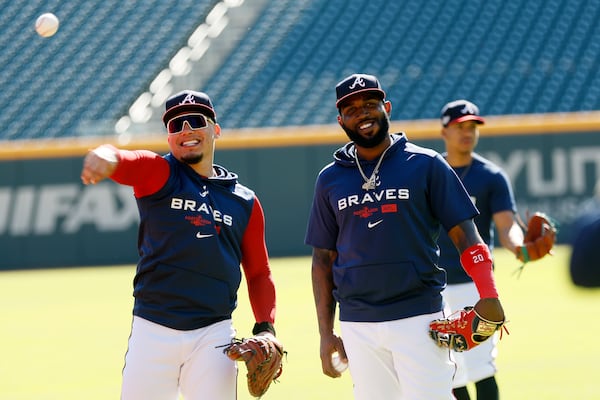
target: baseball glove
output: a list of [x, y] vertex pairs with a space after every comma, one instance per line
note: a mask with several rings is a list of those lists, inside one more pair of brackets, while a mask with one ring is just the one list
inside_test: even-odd
[[523, 245], [517, 251], [517, 258], [525, 263], [540, 259], [550, 253], [555, 242], [557, 230], [554, 222], [545, 214], [537, 212], [529, 219], [526, 228], [526, 232]]
[[527, 226], [519, 220], [525, 232], [524, 242], [522, 246], [517, 249], [517, 258], [524, 263], [514, 272], [520, 275], [525, 265], [530, 261], [536, 261], [548, 254], [552, 254], [552, 249], [556, 240], [557, 228], [557, 224], [550, 217], [545, 214], [537, 211], [528, 221]]
[[450, 349], [459, 352], [467, 351], [479, 345], [493, 335], [495, 331], [503, 329], [504, 321], [495, 322], [487, 320], [482, 317], [476, 312], [474, 308], [469, 306], [451, 315], [445, 319], [439, 319], [435, 320], [430, 323], [429, 334], [438, 346]]
[[244, 361], [246, 365], [248, 390], [252, 396], [260, 398], [267, 391], [271, 383], [279, 377], [282, 372], [283, 348], [281, 344], [267, 336], [257, 335], [246, 339], [235, 339], [224, 349], [224, 353], [232, 360], [237, 361]]

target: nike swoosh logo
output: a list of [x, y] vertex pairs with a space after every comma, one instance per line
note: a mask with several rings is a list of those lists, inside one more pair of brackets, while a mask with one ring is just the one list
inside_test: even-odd
[[474, 255], [479, 251], [477, 250], [472, 250], [471, 252], [470, 250], [470, 255]]
[[200, 239], [205, 238], [211, 237], [214, 235], [212, 234], [201, 234], [199, 231], [196, 235], [196, 238]]
[[372, 222], [368, 222], [368, 228], [370, 229], [378, 225], [382, 222], [384, 221], [382, 220], [377, 220], [379, 221]]

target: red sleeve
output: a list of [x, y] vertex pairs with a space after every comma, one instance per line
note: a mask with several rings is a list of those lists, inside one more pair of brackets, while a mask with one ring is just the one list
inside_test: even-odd
[[492, 256], [488, 246], [484, 243], [478, 243], [466, 249], [461, 255], [460, 260], [463, 268], [472, 279], [475, 284], [481, 299], [486, 298], [499, 298], [493, 274], [493, 265]]
[[275, 287], [268, 260], [268, 254], [265, 241], [265, 226], [263, 209], [257, 197], [255, 200], [248, 225], [242, 240], [242, 264], [248, 287], [249, 298], [256, 322], [267, 322], [274, 323], [275, 319], [276, 303], [276, 298]]
[[111, 179], [121, 184], [132, 186], [134, 190], [135, 197], [140, 198], [154, 193], [164, 186], [169, 176], [170, 168], [168, 162], [161, 156], [153, 152], [146, 150], [124, 150], [114, 148], [117, 152], [118, 162], [117, 168], [111, 176]]

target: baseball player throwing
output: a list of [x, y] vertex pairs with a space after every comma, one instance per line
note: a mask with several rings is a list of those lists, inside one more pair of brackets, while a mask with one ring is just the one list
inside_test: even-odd
[[[438, 252], [436, 241], [440, 225], [444, 228], [463, 257], [463, 266], [475, 281], [481, 298], [474, 306], [485, 318], [498, 321], [505, 319], [491, 271], [491, 257], [472, 220], [478, 213], [455, 173], [438, 152], [409, 143], [404, 133], [389, 134], [389, 118], [392, 107], [375, 75], [354, 74], [345, 78], [336, 86], [338, 122], [351, 141], [335, 152], [333, 162], [322, 169], [318, 176], [305, 241], [313, 247], [312, 278], [320, 338], [320, 354], [323, 372], [330, 377], [341, 376], [332, 365], [331, 354], [337, 351], [347, 360], [354, 385], [354, 395], [357, 400], [452, 399], [452, 377], [455, 369], [448, 350], [437, 346], [428, 335], [430, 321], [445, 317], [441, 292], [445, 286], [445, 272], [437, 266]], [[337, 304], [339, 308], [341, 338], [333, 331]]]
[[81, 178], [84, 184], [95, 184], [106, 178], [133, 188], [140, 214], [138, 249], [140, 256], [134, 280], [133, 322], [123, 371], [122, 400], [155, 400], [177, 399], [180, 393], [185, 399], [236, 399], [237, 364], [223, 354], [221, 346], [229, 343], [235, 336], [231, 318], [237, 303], [237, 293], [241, 280], [240, 262], [248, 284], [249, 296], [256, 321], [253, 334], [274, 335], [275, 303], [275, 289], [269, 265], [264, 236], [264, 217], [260, 202], [252, 191], [238, 182], [237, 175], [213, 163], [215, 143], [221, 132], [211, 100], [204, 92], [184, 91], [168, 98], [163, 118], [168, 134], [169, 154], [162, 156], [146, 150], [126, 151], [105, 144], [89, 152], [85, 158]]

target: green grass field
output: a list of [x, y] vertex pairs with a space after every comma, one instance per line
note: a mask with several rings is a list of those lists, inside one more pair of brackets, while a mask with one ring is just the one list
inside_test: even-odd
[[[131, 320], [133, 266], [116, 267], [0, 272], [0, 400], [103, 400], [119, 398], [120, 376]], [[596, 345], [595, 335], [600, 329], [597, 317], [600, 303], [600, 289], [579, 289], [571, 284], [568, 272], [569, 247], [558, 247], [555, 256], [530, 264], [518, 280], [512, 273], [519, 265], [505, 250], [496, 250], [497, 278], [502, 301], [509, 320], [510, 335], [505, 335], [499, 344], [498, 379], [503, 399], [583, 400], [600, 398], [598, 385], [600, 348]], [[325, 399], [352, 399], [350, 374], [335, 380], [322, 375], [318, 355], [318, 336], [310, 280], [310, 258], [279, 258], [271, 261], [278, 290], [278, 336], [287, 348], [288, 355], [280, 381], [272, 386], [263, 398], [288, 400]], [[239, 336], [249, 336], [252, 323], [244, 285], [240, 295], [240, 305], [234, 316]], [[245, 376], [240, 375], [239, 400], [250, 399], [245, 386]]]

